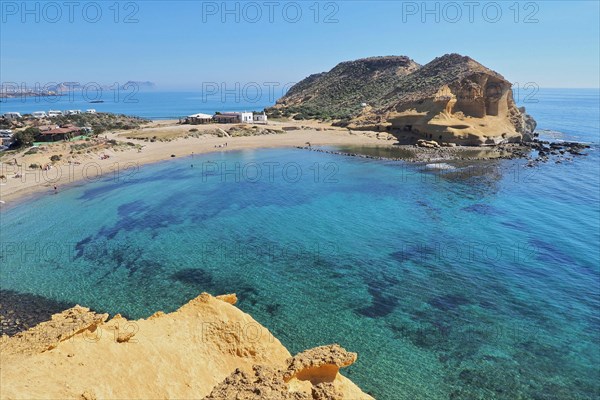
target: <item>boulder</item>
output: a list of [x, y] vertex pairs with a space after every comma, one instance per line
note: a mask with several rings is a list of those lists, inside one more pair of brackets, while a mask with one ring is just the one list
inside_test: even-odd
[[417, 141], [417, 145], [418, 147], [431, 148], [438, 148], [441, 146], [435, 141], [429, 141], [421, 139]]

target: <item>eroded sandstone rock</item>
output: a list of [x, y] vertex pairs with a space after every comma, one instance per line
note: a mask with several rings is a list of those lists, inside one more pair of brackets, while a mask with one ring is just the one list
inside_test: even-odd
[[74, 307], [52, 316], [50, 321], [44, 322], [26, 331], [19, 333], [13, 337], [3, 336], [0, 345], [0, 350], [3, 354], [14, 353], [20, 353], [27, 354], [43, 352], [57, 347], [60, 343], [86, 331], [94, 332], [96, 328], [108, 319], [108, 314], [98, 314], [78, 305]]
[[236, 304], [238, 299], [237, 298], [236, 294], [226, 294], [224, 295], [220, 295], [216, 296], [216, 298], [230, 304], [234, 305]]
[[3, 336], [0, 345], [0, 398], [44, 399], [49, 398], [72, 399], [118, 398], [123, 399], [156, 398], [199, 399], [212, 394], [214, 398], [233, 398], [264, 399], [336, 399], [342, 396], [347, 399], [372, 399], [341, 374], [336, 373], [333, 381], [313, 384], [310, 380], [302, 381], [295, 376], [286, 383], [287, 370], [301, 372], [307, 366], [331, 363], [337, 366], [346, 365], [352, 357], [338, 350], [311, 351], [292, 357], [285, 347], [263, 326], [231, 304], [236, 299], [236, 295], [226, 295], [219, 298], [203, 293], [172, 313], [157, 312], [149, 318], [132, 321], [118, 315], [109, 320], [107, 314], [98, 314], [79, 306], [54, 315], [51, 320], [13, 337]]
[[[357, 358], [356, 353], [348, 352], [339, 345], [335, 344], [315, 348], [305, 351], [287, 360], [287, 369], [282, 370], [260, 365], [253, 366], [253, 373], [248, 373], [238, 369], [213, 389], [209, 396], [204, 400], [227, 400], [231, 399], [256, 400], [263, 399], [286, 400], [290, 399], [299, 400], [309, 399], [318, 400], [368, 399], [371, 397], [363, 393], [358, 394], [349, 393], [347, 398], [340, 388], [344, 386], [340, 381], [338, 374], [339, 369], [353, 364]], [[304, 384], [291, 384], [301, 380]]]
[[298, 354], [288, 360], [288, 367], [284, 374], [284, 378], [287, 382], [293, 378], [310, 381], [314, 384], [318, 384], [322, 382], [332, 382], [335, 378], [340, 368], [346, 367], [351, 365], [357, 360], [357, 354], [349, 352], [337, 344], [332, 345], [317, 347]]
[[288, 387], [283, 379], [281, 371], [277, 371], [267, 366], [253, 366], [253, 373], [247, 373], [238, 369], [229, 376], [222, 382], [214, 388], [212, 392], [204, 400], [228, 400], [232, 399], [247, 400], [260, 400], [264, 399], [281, 400], [307, 400], [311, 398], [306, 394], [301, 392], [290, 392]]

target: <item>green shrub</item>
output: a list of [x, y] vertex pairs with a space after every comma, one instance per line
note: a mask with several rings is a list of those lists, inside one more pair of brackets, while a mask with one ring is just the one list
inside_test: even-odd
[[94, 125], [92, 126], [93, 134], [97, 135], [101, 134], [106, 131], [106, 128], [104, 126], [100, 125]]
[[39, 128], [29, 127], [22, 131], [16, 132], [14, 136], [15, 140], [12, 146], [14, 148], [19, 148], [27, 146], [31, 146], [35, 140], [40, 134]]

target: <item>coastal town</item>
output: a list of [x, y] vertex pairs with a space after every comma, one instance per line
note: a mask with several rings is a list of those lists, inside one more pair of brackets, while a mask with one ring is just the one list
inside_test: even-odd
[[[0, 118], [0, 152], [8, 150], [18, 142], [17, 133], [29, 129], [34, 137], [34, 143], [68, 141], [85, 138], [94, 133], [94, 127], [80, 124], [86, 120], [79, 119], [79, 124], [70, 122], [69, 116], [92, 115], [98, 114], [94, 108], [86, 110], [64, 110], [35, 111], [30, 114], [22, 114], [18, 112], [5, 112]], [[268, 124], [266, 112], [252, 112], [240, 111], [238, 112], [217, 112], [213, 115], [201, 113], [194, 114], [180, 119], [178, 123], [191, 125], [204, 124]], [[8, 129], [13, 127], [17, 129]]]

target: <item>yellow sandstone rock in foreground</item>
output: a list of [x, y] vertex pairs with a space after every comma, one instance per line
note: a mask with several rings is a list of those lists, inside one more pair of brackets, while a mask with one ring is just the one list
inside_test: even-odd
[[3, 336], [0, 342], [0, 398], [5, 399], [201, 399], [373, 399], [337, 371], [355, 362], [357, 356], [336, 345], [318, 347], [292, 357], [284, 346], [254, 319], [234, 306], [237, 299], [234, 295], [214, 296], [204, 293], [171, 314], [158, 312], [146, 320], [129, 321], [119, 315], [107, 321], [109, 315], [92, 313], [89, 309], [77, 306], [53, 316], [51, 320], [12, 337]]

